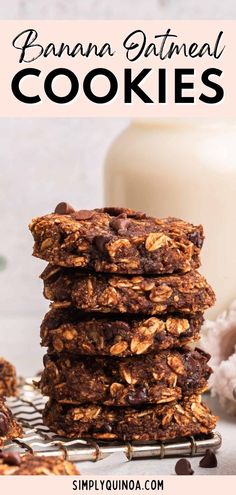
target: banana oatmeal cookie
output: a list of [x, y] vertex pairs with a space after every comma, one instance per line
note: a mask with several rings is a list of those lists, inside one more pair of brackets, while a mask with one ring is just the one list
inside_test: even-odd
[[212, 414], [205, 404], [201, 403], [201, 396], [191, 396], [180, 402], [174, 402], [164, 405], [150, 406], [139, 410], [130, 408], [111, 408], [106, 406], [90, 405], [77, 407], [69, 405], [63, 405], [50, 400], [46, 406], [43, 414], [44, 418], [44, 424], [59, 435], [63, 435], [69, 438], [74, 438], [78, 437], [87, 438], [87, 437], [100, 440], [141, 441], [162, 441], [200, 434], [210, 434], [216, 425], [216, 417]]
[[209, 355], [200, 350], [183, 349], [181, 350], [166, 350], [154, 355], [137, 356], [128, 358], [102, 357], [86, 357], [74, 358], [64, 355], [59, 357], [44, 355], [44, 369], [40, 383], [40, 387], [43, 394], [52, 398], [61, 403], [70, 404], [82, 404], [87, 403], [117, 406], [138, 406], [150, 403], [166, 403], [187, 396], [203, 392], [207, 387], [207, 382], [212, 370], [207, 364]]
[[48, 353], [62, 353], [66, 352], [75, 355], [101, 355], [125, 357], [126, 356], [155, 353], [161, 350], [174, 347], [181, 347], [191, 341], [192, 342], [199, 340], [201, 326], [203, 322], [203, 317], [201, 313], [194, 315], [179, 316], [177, 315], [159, 317], [153, 316], [149, 317], [126, 315], [108, 315], [94, 314], [92, 315], [84, 313], [74, 308], [65, 308], [51, 309], [46, 315], [41, 325], [41, 342], [42, 346], [48, 347]]
[[189, 272], [181, 275], [151, 276], [124, 276], [84, 273], [80, 270], [64, 268], [48, 265], [41, 276], [44, 282], [44, 294], [47, 299], [55, 302], [54, 307], [68, 307], [72, 305], [83, 311], [89, 311], [119, 313], [136, 313], [153, 315], [179, 312], [183, 314], [190, 314], [202, 312], [212, 306], [215, 300], [214, 292], [202, 275], [196, 271]]
[[33, 252], [34, 256], [41, 258], [53, 264], [68, 267], [75, 267], [91, 269], [97, 272], [108, 272], [132, 274], [144, 274], [150, 273], [161, 274], [179, 272], [183, 273], [200, 266], [199, 255], [204, 238], [202, 225], [196, 226], [175, 218], [160, 219], [149, 217], [142, 213], [122, 208], [108, 208], [76, 211], [69, 205], [61, 202], [56, 208], [54, 213], [33, 219], [29, 226], [35, 241]]

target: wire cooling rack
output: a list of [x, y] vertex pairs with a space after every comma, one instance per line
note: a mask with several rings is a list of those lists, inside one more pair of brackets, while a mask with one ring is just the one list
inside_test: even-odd
[[43, 425], [42, 417], [42, 413], [46, 400], [34, 387], [32, 377], [21, 381], [18, 397], [10, 398], [6, 401], [15, 417], [22, 426], [24, 431], [23, 437], [9, 442], [5, 445], [4, 450], [12, 449], [23, 455], [26, 451], [39, 455], [50, 456], [56, 456], [63, 454], [69, 461], [97, 461], [111, 454], [118, 452], [124, 453], [129, 460], [143, 458], [154, 457], [158, 458], [186, 456], [196, 456], [204, 454], [208, 447], [216, 451], [220, 448], [222, 442], [220, 434], [215, 432], [208, 436], [189, 437], [183, 440], [167, 442], [163, 443], [159, 442], [145, 443], [113, 443], [98, 442], [80, 439], [67, 439], [51, 432], [47, 427]]

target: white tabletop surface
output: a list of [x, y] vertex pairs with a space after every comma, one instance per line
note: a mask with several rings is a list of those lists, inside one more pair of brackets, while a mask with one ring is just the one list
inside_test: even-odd
[[[112, 474], [114, 476], [151, 476], [170, 475], [175, 474], [174, 470], [177, 459], [170, 458], [168, 459], [152, 459], [127, 461], [125, 455], [120, 454], [113, 454], [103, 460], [96, 462], [81, 462], [77, 464], [82, 476], [108, 476]], [[204, 469], [199, 467], [199, 457], [190, 459], [195, 475], [236, 475], [236, 417], [227, 416], [218, 404], [217, 400], [213, 399], [208, 396], [203, 399], [209, 404], [214, 413], [220, 416], [217, 427], [217, 431], [222, 435], [222, 446], [217, 455], [218, 463], [218, 468]]]

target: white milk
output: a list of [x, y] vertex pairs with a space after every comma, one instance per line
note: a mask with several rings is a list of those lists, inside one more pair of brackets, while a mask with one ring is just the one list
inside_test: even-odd
[[105, 200], [107, 205], [124, 206], [140, 210], [159, 217], [172, 216], [179, 217], [196, 224], [203, 224], [206, 237], [202, 253], [202, 272], [213, 287], [217, 296], [217, 303], [214, 309], [208, 312], [207, 317], [214, 317], [221, 311], [225, 309], [236, 296], [236, 122], [216, 122], [167, 119], [165, 120], [142, 120], [132, 123], [116, 140], [111, 147], [107, 156], [105, 172]]

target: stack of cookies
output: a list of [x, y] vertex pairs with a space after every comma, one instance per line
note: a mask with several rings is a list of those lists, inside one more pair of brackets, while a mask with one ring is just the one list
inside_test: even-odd
[[200, 264], [199, 256], [203, 241], [203, 231], [201, 226], [194, 226], [178, 219], [170, 218], [160, 220], [132, 210], [115, 208], [76, 211], [67, 203], [60, 203], [53, 213], [33, 220], [30, 226], [35, 242], [34, 255], [50, 263], [41, 276], [44, 284], [44, 296], [52, 302], [51, 309], [44, 318], [41, 328], [42, 345], [48, 348], [44, 361], [44, 369], [40, 383], [42, 393], [50, 397], [44, 412], [44, 422], [53, 432], [70, 437], [87, 437], [104, 440], [139, 441], [165, 440], [211, 432], [215, 426], [216, 419], [201, 400], [201, 394], [207, 387], [207, 383], [211, 370], [207, 364], [210, 356], [188, 344], [198, 340], [203, 318], [203, 312], [214, 303], [215, 297], [211, 288], [197, 270]]

